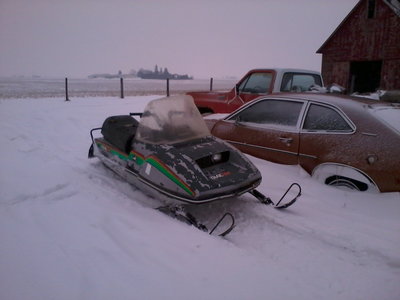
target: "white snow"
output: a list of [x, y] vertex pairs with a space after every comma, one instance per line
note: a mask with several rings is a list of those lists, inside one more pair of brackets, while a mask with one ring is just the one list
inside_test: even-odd
[[212, 236], [164, 215], [153, 208], [160, 204], [157, 200], [149, 198], [113, 174], [96, 159], [88, 160], [87, 153], [90, 143], [90, 128], [99, 127], [108, 115], [142, 111], [147, 102], [160, 96], [145, 96], [122, 99], [114, 98], [74, 98], [69, 103], [60, 98], [0, 100], [0, 300], [27, 299], [66, 299], [297, 299], [363, 299], [400, 299], [400, 193], [370, 194], [344, 191], [319, 184], [297, 166], [284, 166], [252, 158], [264, 176], [260, 191], [277, 199], [292, 181], [299, 182], [303, 188], [303, 194], [296, 204], [283, 212], [261, 205], [248, 194], [234, 200], [194, 207], [192, 211], [210, 225], [227, 210], [235, 215], [237, 226], [226, 238]]
[[389, 107], [379, 107], [371, 109], [371, 113], [374, 113], [379, 119], [385, 123], [390, 127], [391, 127], [395, 130], [400, 134], [400, 107], [398, 104], [397, 106]]

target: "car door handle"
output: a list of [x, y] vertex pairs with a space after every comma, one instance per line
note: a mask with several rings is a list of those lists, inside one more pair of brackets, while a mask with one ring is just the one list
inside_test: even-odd
[[279, 140], [283, 142], [284, 143], [289, 145], [290, 144], [293, 142], [293, 138], [287, 137], [289, 138], [285, 137], [279, 137]]

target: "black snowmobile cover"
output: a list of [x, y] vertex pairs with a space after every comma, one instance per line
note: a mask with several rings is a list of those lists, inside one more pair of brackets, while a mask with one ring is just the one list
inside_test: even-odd
[[136, 119], [128, 115], [121, 115], [119, 116], [112, 116], [107, 118], [103, 123], [101, 132], [105, 140], [114, 145], [125, 153], [129, 153], [131, 149], [131, 143], [134, 136], [136, 132], [137, 127], [139, 123]]

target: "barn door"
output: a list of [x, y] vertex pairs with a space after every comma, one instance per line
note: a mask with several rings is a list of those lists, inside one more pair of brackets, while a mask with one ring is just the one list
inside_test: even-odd
[[358, 61], [356, 62], [351, 62], [350, 69], [350, 93], [357, 92], [361, 93], [374, 92], [378, 89], [380, 85], [381, 77], [382, 61]]

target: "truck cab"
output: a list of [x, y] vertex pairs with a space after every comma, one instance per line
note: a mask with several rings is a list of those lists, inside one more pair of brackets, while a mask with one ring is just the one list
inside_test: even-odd
[[315, 71], [296, 69], [280, 69], [275, 68], [271, 69], [254, 69], [249, 71], [230, 91], [224, 92], [188, 92], [187, 94], [193, 97], [195, 103], [199, 110], [202, 114], [211, 113], [229, 113], [235, 110], [244, 104], [260, 96], [273, 93], [284, 92], [304, 92], [310, 90], [310, 87], [314, 85], [323, 86], [323, 81], [320, 73]]

